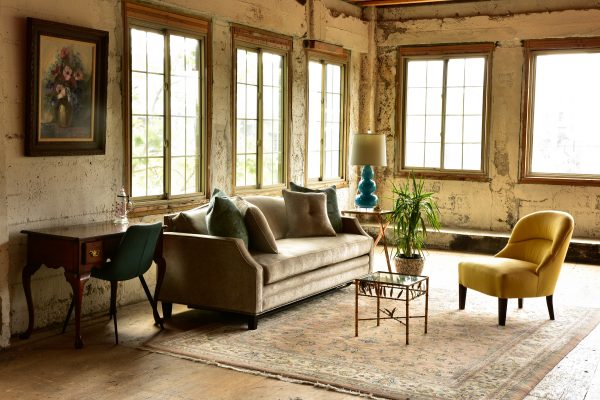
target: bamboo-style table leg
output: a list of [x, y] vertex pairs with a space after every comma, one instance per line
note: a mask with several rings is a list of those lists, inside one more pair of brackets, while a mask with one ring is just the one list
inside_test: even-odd
[[377, 303], [377, 326], [380, 326], [380, 298], [381, 292], [380, 294], [381, 289], [379, 285], [379, 284], [376, 285]]
[[381, 214], [377, 214], [377, 218], [380, 230], [379, 234], [374, 243], [376, 247], [380, 240], [383, 240], [383, 244], [386, 257], [387, 266], [388, 268], [388, 272], [392, 273], [391, 263], [388, 249], [385, 235], [385, 231], [389, 224], [389, 222], [384, 220]]
[[424, 333], [427, 334], [428, 313], [428, 307], [429, 287], [429, 277], [427, 277], [425, 282], [426, 282], [425, 302], [425, 320], [424, 327], [425, 325]]
[[406, 341], [406, 345], [410, 344], [409, 343], [409, 318], [410, 320], [409, 313], [409, 303], [410, 299], [409, 295], [410, 289], [408, 288], [405, 290], [406, 294]]
[[358, 291], [358, 281], [355, 280], [355, 326], [355, 337], [358, 337]]

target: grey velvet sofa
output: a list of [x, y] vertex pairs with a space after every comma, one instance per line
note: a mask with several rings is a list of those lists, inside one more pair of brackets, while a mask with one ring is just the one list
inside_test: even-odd
[[[211, 309], [248, 315], [248, 329], [256, 329], [259, 316], [286, 305], [344, 284], [373, 270], [373, 239], [365, 233], [355, 218], [343, 217], [343, 232], [331, 237], [286, 238], [287, 224], [285, 203], [282, 198], [262, 196], [251, 196], [243, 198], [258, 207], [263, 213], [276, 240], [279, 254], [261, 253], [247, 249], [241, 239], [208, 235], [203, 218], [200, 229], [204, 234], [176, 233], [176, 214], [165, 216], [166, 231], [164, 235], [163, 252], [166, 263], [166, 272], [158, 298], [162, 302], [164, 317], [170, 318], [173, 303], [184, 304], [194, 308]], [[198, 210], [205, 218], [206, 207]]]

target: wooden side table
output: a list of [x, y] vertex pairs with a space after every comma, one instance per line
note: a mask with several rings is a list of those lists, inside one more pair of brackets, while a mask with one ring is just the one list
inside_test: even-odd
[[389, 226], [390, 222], [384, 217], [393, 213], [391, 210], [380, 210], [376, 211], [371, 209], [353, 209], [351, 210], [343, 210], [341, 214], [354, 215], [363, 215], [374, 216], [377, 220], [379, 227], [379, 233], [374, 242], [374, 246], [377, 246], [378, 242], [383, 239], [383, 242], [388, 270], [388, 272], [392, 273], [391, 263], [385, 235], [385, 229]]

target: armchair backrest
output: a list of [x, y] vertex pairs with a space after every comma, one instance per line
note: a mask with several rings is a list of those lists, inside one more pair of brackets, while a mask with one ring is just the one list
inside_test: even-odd
[[157, 243], [163, 224], [159, 222], [154, 224], [140, 225], [133, 225], [128, 228], [120, 243], [119, 248], [106, 273], [111, 275], [109, 280], [121, 281], [135, 278], [143, 274], [150, 268]]
[[559, 211], [538, 211], [519, 219], [512, 232], [508, 244], [495, 256], [521, 260], [537, 264], [536, 272], [540, 275], [540, 288], [541, 292], [553, 291], [568, 249], [574, 227], [573, 218], [567, 213]]

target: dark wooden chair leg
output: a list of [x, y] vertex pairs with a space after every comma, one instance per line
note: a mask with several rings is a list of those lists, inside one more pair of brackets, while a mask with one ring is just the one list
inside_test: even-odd
[[75, 303], [75, 299], [73, 296], [70, 304], [66, 318], [63, 325], [62, 332], [64, 334], [66, 330], [67, 326], [73, 311]]
[[164, 329], [163, 322], [158, 313], [158, 311], [156, 307], [156, 304], [151, 294], [144, 278], [141, 274], [139, 277], [140, 280], [148, 300], [151, 306], [153, 311], [153, 315], [155, 320], [155, 324], [159, 325], [161, 329]]
[[466, 287], [460, 284], [459, 285], [459, 310], [464, 310], [465, 308], [466, 299], [467, 289]]
[[120, 343], [119, 342], [118, 335], [117, 316], [116, 297], [118, 285], [118, 281], [111, 281], [111, 286], [110, 309], [110, 314], [113, 319], [114, 324], [115, 338], [116, 344]]
[[172, 308], [173, 304], [172, 303], [162, 302], [161, 303], [163, 314], [163, 319], [170, 319], [172, 316]]
[[518, 301], [518, 308], [521, 309], [523, 308], [523, 298], [519, 298]]
[[248, 330], [256, 330], [257, 328], [258, 320], [258, 316], [249, 316], [248, 319]]
[[499, 325], [501, 326], [505, 326], [507, 309], [508, 299], [504, 298], [498, 298], [498, 305], [499, 321]]
[[546, 300], [549, 314], [550, 320], [555, 320], [553, 305], [553, 295], [548, 295], [550, 296], [546, 296]]

